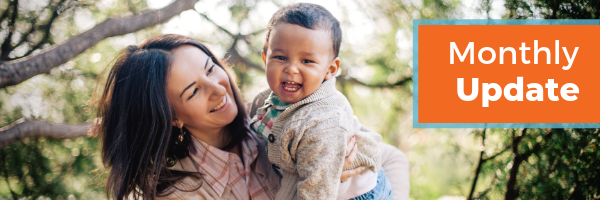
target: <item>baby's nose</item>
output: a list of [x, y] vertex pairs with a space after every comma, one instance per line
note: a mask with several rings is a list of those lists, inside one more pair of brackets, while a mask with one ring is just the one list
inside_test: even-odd
[[284, 72], [292, 74], [299, 73], [298, 68], [293, 64], [292, 64], [288, 66], [284, 69]]

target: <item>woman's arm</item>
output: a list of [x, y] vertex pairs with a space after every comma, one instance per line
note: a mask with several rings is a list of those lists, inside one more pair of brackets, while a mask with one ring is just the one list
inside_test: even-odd
[[[393, 192], [393, 196], [395, 200], [408, 200], [409, 198], [410, 187], [409, 178], [409, 163], [407, 158], [405, 154], [396, 148], [388, 144], [382, 142], [378, 144], [382, 157], [382, 167], [386, 174], [392, 185]], [[341, 179], [346, 179], [361, 173], [364, 169], [363, 170], [361, 166], [357, 168], [343, 171]], [[345, 159], [344, 168], [350, 165], [350, 163], [354, 160], [356, 153], [356, 148], [352, 148], [346, 151], [353, 151], [348, 154], [347, 158]], [[356, 140], [351, 140], [347, 145], [352, 145]]]
[[386, 175], [390, 181], [392, 185], [393, 192], [393, 196], [395, 200], [408, 200], [409, 198], [410, 187], [409, 178], [409, 163], [407, 158], [405, 154], [395, 147], [385, 143], [381, 142], [379, 145], [380, 151], [382, 154], [382, 167], [384, 170]]

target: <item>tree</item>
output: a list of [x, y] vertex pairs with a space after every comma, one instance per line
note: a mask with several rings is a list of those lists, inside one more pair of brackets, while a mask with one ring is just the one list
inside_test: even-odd
[[533, 1], [513, 0], [507, 0], [505, 6], [509, 11], [506, 17], [513, 19], [543, 18], [548, 19], [598, 19], [600, 16], [600, 2], [595, 0], [575, 0], [571, 1], [561, 0], [537, 0]]
[[[489, 199], [495, 197], [503, 197], [508, 200], [517, 199], [600, 199], [600, 152], [597, 145], [600, 138], [599, 129], [529, 129], [489, 130], [475, 131], [476, 137], [480, 137], [482, 149], [475, 170], [474, 177], [468, 199]], [[533, 1], [509, 0], [505, 5], [508, 11], [505, 17], [520, 19], [538, 18], [553, 19], [600, 19], [600, 1], [588, 0], [563, 1], [559, 0], [537, 0]], [[487, 187], [477, 187], [478, 181], [482, 176], [486, 178]], [[493, 142], [485, 140], [493, 134], [500, 139]], [[499, 143], [502, 148], [494, 151], [494, 142]]]
[[[97, 73], [72, 69], [74, 64], [68, 62], [106, 38], [135, 32], [163, 23], [182, 12], [193, 7], [197, 0], [178, 0], [163, 8], [138, 14], [135, 4], [129, 1], [129, 12], [122, 17], [111, 18], [109, 13], [99, 13], [94, 1], [76, 0], [50, 0], [46, 2], [33, 1], [6, 0], [0, 2], [0, 86], [3, 90], [0, 108], [5, 106], [7, 94], [12, 98], [19, 97], [15, 91], [27, 86], [17, 85], [37, 75], [43, 74], [38, 80], [48, 76], [57, 78], [41, 91], [46, 96], [53, 97], [60, 102], [64, 102], [63, 109], [56, 109], [63, 113], [58, 115], [65, 123], [52, 123], [37, 117], [29, 119], [21, 118], [23, 110], [18, 107], [11, 113], [0, 111], [0, 124], [13, 124], [0, 128], [0, 176], [4, 178], [0, 185], [0, 193], [8, 194], [13, 199], [42, 196], [63, 199], [72, 193], [82, 198], [94, 198], [102, 195], [103, 183], [93, 179], [104, 179], [102, 165], [96, 154], [99, 148], [97, 139], [84, 138], [91, 135], [87, 133], [92, 122], [82, 123], [89, 120], [93, 115], [86, 111], [86, 103], [80, 100], [89, 99], [87, 95], [77, 90], [87, 89], [81, 79], [97, 77]], [[82, 11], [95, 12], [99, 15], [109, 15], [105, 21], [81, 32], [68, 24], [73, 24], [75, 14]], [[83, 88], [77, 89], [81, 83]]]
[[[185, 10], [192, 9], [196, 0], [179, 0], [162, 9], [121, 18], [110, 18], [79, 35], [70, 38], [62, 44], [55, 45], [51, 37], [51, 27], [60, 14], [78, 7], [85, 7], [87, 4], [77, 1], [52, 1], [41, 11], [31, 11], [27, 14], [19, 15], [19, 0], [14, 0], [9, 2], [8, 6], [1, 15], [0, 22], [7, 22], [7, 33], [1, 46], [0, 63], [0, 88], [16, 85], [38, 74], [47, 73], [52, 69], [68, 61], [104, 39], [110, 37], [130, 33], [165, 22], [172, 17]], [[21, 129], [12, 129], [8, 127], [2, 130], [2, 135], [13, 135], [9, 137], [2, 137], [1, 144], [5, 145], [24, 137], [26, 132]], [[25, 120], [17, 122], [28, 122], [27, 124], [13, 125], [9, 127], [19, 127], [35, 125], [37, 121]], [[36, 16], [36, 13], [52, 12], [52, 16], [47, 19], [41, 19], [43, 15]], [[28, 136], [46, 136], [40, 135], [48, 132], [28, 133]], [[29, 28], [22, 28], [23, 24], [29, 24]], [[53, 45], [48, 48], [41, 49], [48, 45]]]
[[[600, 155], [596, 144], [600, 136], [597, 129], [513, 129], [505, 131], [484, 131], [475, 133], [481, 137], [482, 145], [487, 148], [494, 147], [493, 142], [486, 141], [486, 135], [495, 134], [502, 136], [501, 147], [493, 153], [485, 148], [481, 151], [481, 155], [475, 172], [475, 176], [469, 199], [486, 199], [496, 196], [502, 196], [507, 199], [598, 199], [600, 182]], [[488, 186], [477, 194], [475, 188], [479, 176], [487, 176]]]

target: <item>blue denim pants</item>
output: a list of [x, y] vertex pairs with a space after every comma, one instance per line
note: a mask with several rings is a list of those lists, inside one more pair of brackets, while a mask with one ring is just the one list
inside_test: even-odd
[[375, 188], [368, 192], [356, 197], [355, 197], [350, 200], [384, 200], [393, 199], [392, 191], [392, 187], [390, 182], [388, 178], [386, 177], [384, 172], [382, 168], [378, 173], [377, 182], [377, 186], [376, 184]]

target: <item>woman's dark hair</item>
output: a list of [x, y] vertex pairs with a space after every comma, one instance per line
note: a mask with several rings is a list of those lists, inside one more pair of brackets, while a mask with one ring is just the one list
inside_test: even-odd
[[175, 114], [167, 98], [166, 89], [167, 78], [173, 58], [171, 51], [183, 45], [191, 45], [197, 47], [209, 56], [213, 62], [225, 70], [229, 76], [234, 98], [238, 108], [238, 113], [233, 122], [226, 126], [225, 137], [229, 142], [223, 150], [229, 150], [239, 144], [248, 136], [247, 118], [240, 92], [225, 64], [201, 43], [194, 39], [179, 35], [162, 35], [149, 38], [137, 46], [132, 45], [120, 52], [116, 59], [107, 79], [105, 87], [100, 98], [97, 102], [100, 121], [95, 127], [95, 132], [103, 137], [102, 156], [104, 164], [111, 169], [106, 186], [106, 191], [108, 199], [121, 199], [126, 198], [133, 193], [134, 198], [152, 199], [183, 178], [197, 174], [168, 170], [165, 158], [181, 159], [196, 151], [192, 144], [190, 134], [185, 134], [183, 142], [177, 142], [180, 130], [172, 125]]

